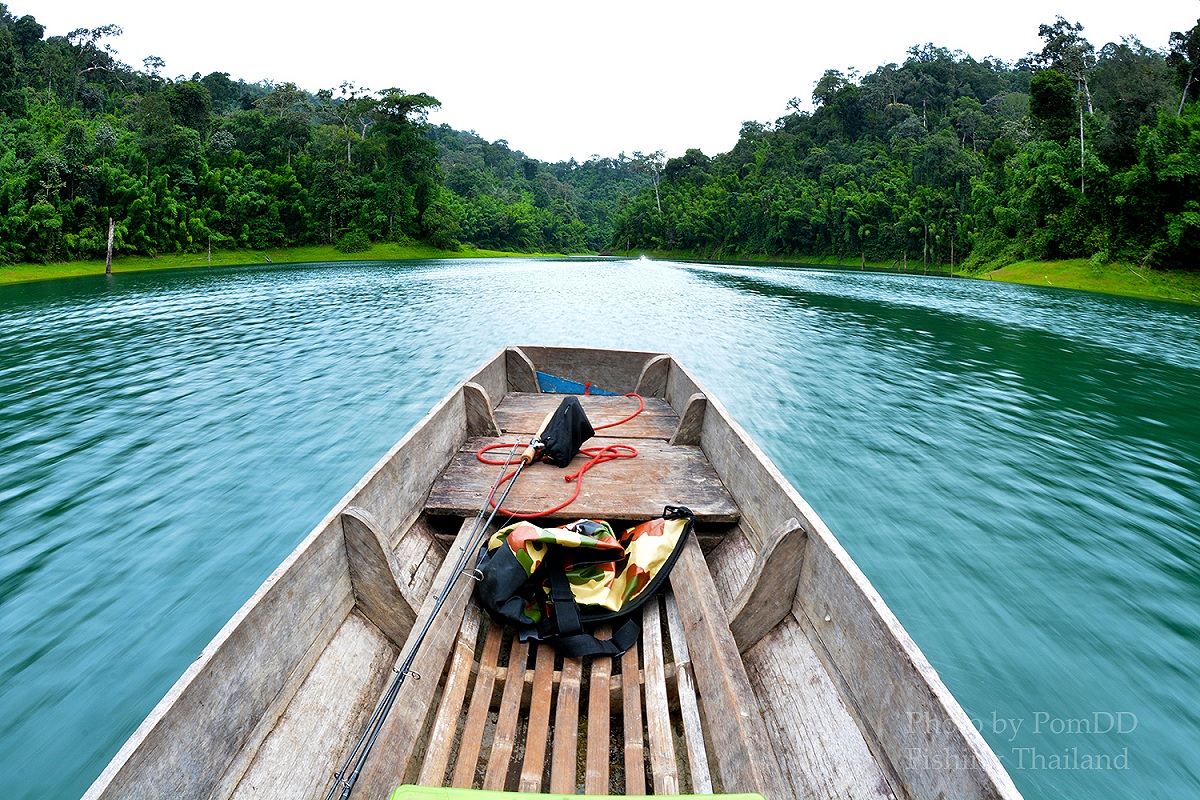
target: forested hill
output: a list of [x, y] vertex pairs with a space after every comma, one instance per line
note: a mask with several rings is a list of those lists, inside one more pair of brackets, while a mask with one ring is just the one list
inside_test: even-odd
[[223, 73], [166, 78], [163, 59], [148, 56], [138, 70], [116, 59], [117, 24], [50, 37], [32, 15], [18, 16], [0, 2], [0, 262], [44, 262], [103, 256], [111, 219], [117, 254], [199, 252], [209, 247], [262, 249], [314, 243], [362, 250], [373, 241], [422, 241], [451, 250], [463, 244], [516, 251], [575, 252], [641, 248], [682, 249], [713, 256], [766, 255], [863, 257], [878, 261], [997, 265], [1022, 257], [1080, 256], [1195, 269], [1200, 259], [1200, 26], [1172, 35], [1168, 52], [1151, 51], [1133, 38], [1095, 50], [1079, 26], [1060, 19], [1040, 27], [1045, 48], [1014, 65], [927, 45], [910, 49], [908, 59], [863, 76], [827, 71], [816, 84], [811, 113], [796, 99], [791, 113], [771, 123], [744, 123], [736, 147], [712, 158], [695, 149], [669, 161], [658, 153], [547, 164], [497, 142], [427, 122], [439, 100], [425, 93], [392, 88], [372, 91], [350, 84], [311, 92], [292, 84], [247, 83]]
[[929, 45], [911, 48], [903, 65], [889, 64], [861, 77], [828, 70], [815, 86], [812, 114], [797, 110], [769, 125], [746, 123], [734, 150], [710, 159], [697, 150], [663, 163], [659, 181], [622, 210], [614, 226], [619, 246], [690, 250], [714, 256], [746, 254], [862, 256], [873, 261], [963, 263], [982, 269], [1024, 258], [1084, 257], [1100, 263], [1115, 259], [1146, 265], [1200, 269], [1200, 33], [1200, 26], [1171, 34], [1168, 52], [1151, 50], [1132, 37], [1094, 49], [1079, 25], [1060, 18], [1038, 29], [1045, 47], [1014, 65], [975, 58]]
[[335, 243], [347, 250], [363, 249], [372, 241], [424, 241], [446, 249], [469, 243], [496, 249], [555, 252], [595, 251], [609, 246], [617, 203], [650, 183], [637, 158], [595, 158], [585, 163], [546, 164], [476, 135], [428, 125], [427, 114], [441, 104], [431, 95], [391, 88], [373, 92], [348, 84], [311, 93], [291, 84], [250, 84], [223, 73], [167, 78], [163, 59], [151, 56], [136, 70], [114, 57], [121, 28], [113, 24], [50, 38], [32, 15], [17, 16], [0, 2], [0, 263], [53, 261], [103, 256], [111, 217], [117, 254], [151, 254], [223, 248], [261, 248]]

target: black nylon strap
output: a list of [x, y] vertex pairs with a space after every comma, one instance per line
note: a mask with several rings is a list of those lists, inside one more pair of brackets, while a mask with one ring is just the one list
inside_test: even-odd
[[628, 650], [639, 638], [641, 630], [640, 622], [630, 618], [614, 633], [611, 639], [600, 639], [591, 634], [583, 633], [553, 639], [554, 647], [566, 657], [619, 656]]
[[554, 605], [554, 620], [557, 633], [561, 636], [569, 636], [582, 633], [583, 629], [580, 621], [577, 603], [571, 590], [568, 578], [564, 570], [560, 569], [550, 569], [551, 598]]
[[587, 657], [600, 655], [615, 656], [621, 655], [638, 640], [641, 630], [640, 622], [631, 617], [615, 631], [611, 639], [600, 639], [589, 633], [584, 632], [577, 607], [565, 570], [551, 570], [550, 580], [551, 594], [554, 604], [556, 634], [552, 638], [555, 648], [566, 657]]

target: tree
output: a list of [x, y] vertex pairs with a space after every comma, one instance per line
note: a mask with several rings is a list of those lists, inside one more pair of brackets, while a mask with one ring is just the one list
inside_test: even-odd
[[282, 118], [289, 114], [306, 113], [311, 110], [307, 101], [307, 94], [291, 81], [278, 86], [274, 87], [267, 95], [254, 101], [254, 105], [270, 116]]
[[[332, 89], [322, 89], [317, 94], [321, 113], [333, 118], [342, 127], [346, 142], [346, 164], [351, 165], [351, 146], [353, 139], [352, 127], [361, 124], [364, 119], [368, 120], [378, 101], [370, 94], [370, 90], [363, 87], [356, 87], [352, 82], [346, 81], [339, 86], [340, 98], [334, 98]], [[361, 137], [365, 138], [366, 124]]]
[[1136, 160], [1136, 138], [1141, 127], [1155, 125], [1158, 112], [1171, 104], [1172, 71], [1162, 53], [1148, 48], [1134, 37], [1127, 37], [1119, 44], [1106, 44], [1102, 51], [1092, 80], [1098, 118], [1104, 126], [1097, 141], [1097, 149], [1104, 161], [1112, 167], [1126, 167]]
[[263, 110], [267, 116], [272, 118], [270, 125], [278, 140], [284, 142], [285, 164], [291, 165], [292, 156], [301, 141], [306, 141], [310, 134], [308, 123], [308, 115], [312, 110], [307, 94], [294, 83], [288, 82], [275, 88], [265, 96], [255, 101], [254, 105]]
[[660, 149], [648, 154], [636, 150], [632, 155], [632, 165], [634, 169], [648, 177], [653, 188], [658, 215], [661, 217], [663, 213], [659, 188], [664, 167], [666, 162], [664, 151]]
[[173, 118], [176, 123], [195, 130], [203, 136], [207, 135], [211, 124], [212, 110], [212, 100], [208, 89], [197, 81], [185, 81], [170, 84], [163, 89]]
[[211, 99], [213, 111], [218, 114], [233, 110], [240, 107], [240, 85], [231, 80], [228, 73], [213, 72], [200, 79], [199, 83], [209, 91]]
[[375, 123], [370, 136], [378, 147], [378, 180], [372, 208], [377, 217], [380, 232], [393, 238], [400, 234], [420, 236], [420, 217], [431, 201], [437, 182], [437, 148], [426, 135], [429, 110], [440, 107], [440, 101], [426, 93], [409, 93], [393, 86], [381, 92], [372, 112]]
[[143, 65], [146, 75], [151, 78], [152, 84], [160, 80], [160, 74], [165, 65], [165, 60], [158, 56], [154, 55], [150, 55], [143, 59]]
[[819, 108], [829, 104], [841, 89], [851, 85], [851, 81], [847, 79], [846, 75], [839, 70], [827, 69], [815, 84], [812, 96], [813, 106]]
[[18, 111], [21, 106], [21, 85], [18, 62], [18, 53], [12, 34], [8, 25], [0, 25], [0, 113], [12, 113]]
[[1043, 39], [1045, 44], [1041, 52], [1034, 57], [1035, 62], [1045, 67], [1054, 69], [1074, 80], [1081, 89], [1086, 101], [1088, 114], [1094, 113], [1088, 79], [1096, 63], [1095, 49], [1090, 42], [1081, 36], [1083, 25], [1077, 22], [1073, 25], [1060, 15], [1052, 25], [1043, 24], [1039, 26], [1039, 37]]
[[1195, 27], [1185, 32], [1173, 32], [1170, 37], [1167, 62], [1175, 71], [1176, 85], [1180, 88], [1181, 93], [1177, 116], [1181, 116], [1186, 100], [1200, 92], [1200, 38], [1200, 19]]
[[74, 99], [82, 85], [84, 77], [95, 72], [113, 72], [123, 69], [124, 65], [116, 58], [116, 52], [110, 43], [101, 41], [105, 39], [122, 35], [123, 29], [114, 23], [93, 28], [79, 28], [68, 33], [66, 38], [73, 50], [73, 76], [70, 99]]
[[1075, 116], [1074, 88], [1069, 78], [1059, 71], [1052, 69], [1044, 69], [1036, 73], [1030, 83], [1030, 115], [1046, 139], [1062, 143], [1071, 137]]

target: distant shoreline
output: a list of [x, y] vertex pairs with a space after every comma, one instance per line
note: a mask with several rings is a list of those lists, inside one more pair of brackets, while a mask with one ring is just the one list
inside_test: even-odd
[[[288, 264], [322, 262], [354, 262], [376, 260], [466, 259], [489, 258], [516, 258], [552, 255], [493, 251], [464, 246], [459, 251], [448, 251], [421, 244], [408, 245], [392, 243], [377, 243], [367, 251], [348, 253], [341, 252], [330, 246], [307, 246], [258, 250], [213, 250], [210, 264], [207, 253], [190, 253], [153, 256], [132, 255], [114, 257], [113, 274], [180, 268], [224, 267], [263, 264]], [[0, 285], [23, 283], [91, 275], [104, 275], [105, 260], [96, 259], [46, 264], [20, 263], [0, 266]]]
[[[1200, 273], [1145, 269], [1118, 262], [1094, 267], [1085, 258], [1057, 261], [1023, 261], [984, 274], [955, 270], [953, 276], [1087, 291], [1123, 296], [1200, 305]], [[457, 251], [440, 250], [429, 245], [378, 243], [365, 252], [343, 253], [330, 246], [213, 251], [211, 265], [206, 252], [155, 256], [122, 256], [113, 260], [113, 274], [166, 269], [238, 266], [270, 263], [275, 264], [441, 259], [514, 258], [554, 256], [559, 254], [505, 252], [464, 247]], [[802, 266], [949, 277], [949, 265], [930, 265], [927, 269], [910, 260], [906, 269], [894, 263], [827, 257], [789, 257], [743, 256], [727, 259], [704, 258], [689, 252], [635, 250], [604, 255], [674, 259], [716, 264], [737, 264]], [[104, 274], [104, 259], [50, 264], [23, 264], [0, 265], [0, 285]]]
[[1079, 290], [1112, 295], [1200, 305], [1200, 273], [1176, 270], [1149, 270], [1129, 264], [1115, 262], [1093, 266], [1088, 259], [1072, 259], [1052, 261], [1021, 261], [990, 272], [979, 272], [956, 268], [951, 272], [949, 265], [939, 264], [923, 268], [920, 262], [909, 260], [906, 269], [893, 262], [865, 261], [835, 257], [791, 257], [746, 255], [725, 259], [703, 258], [691, 252], [636, 250], [614, 254], [636, 257], [643, 254], [652, 258], [669, 258], [715, 264], [805, 266], [854, 271], [882, 272], [920, 276], [933, 276], [965, 278]]

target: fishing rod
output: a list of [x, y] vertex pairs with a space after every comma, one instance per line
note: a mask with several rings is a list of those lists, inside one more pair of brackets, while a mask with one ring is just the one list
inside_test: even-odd
[[[428, 632], [458, 579], [464, 572], [466, 561], [479, 547], [480, 534], [486, 532], [522, 470], [535, 459], [543, 443], [540, 437], [550, 419], [548, 415], [541, 429], [532, 439], [518, 460], [518, 464], [498, 501], [493, 505], [492, 500], [502, 483], [506, 480], [505, 471], [512, 463], [512, 459], [520, 444], [514, 443], [507, 459], [502, 463], [501, 476], [492, 486], [476, 517], [476, 523], [441, 593], [436, 597], [434, 606], [401, 666], [395, 670], [396, 675], [355, 745], [341, 771], [335, 774], [335, 779], [324, 800], [332, 800], [340, 785], [342, 789], [340, 799], [347, 800], [365, 764], [367, 757], [373, 746], [407, 676], [411, 673], [420, 678], [419, 673], [413, 673], [411, 667]], [[353, 771], [347, 774], [353, 764]]]

